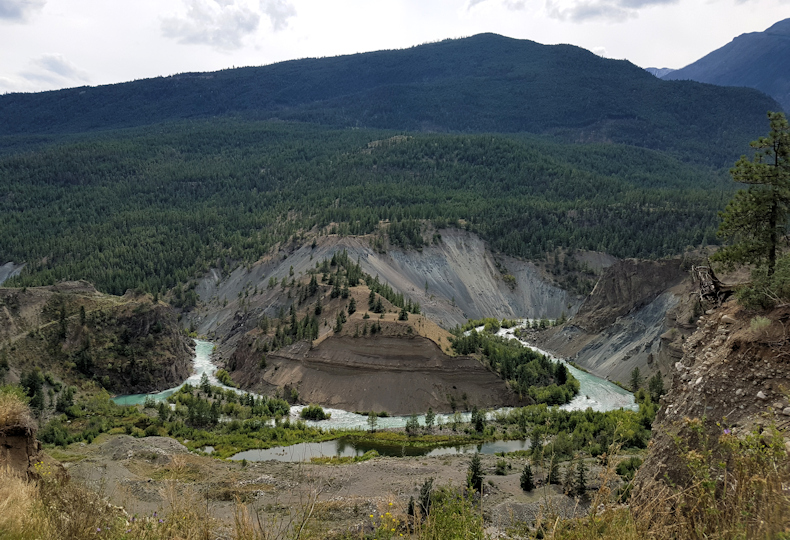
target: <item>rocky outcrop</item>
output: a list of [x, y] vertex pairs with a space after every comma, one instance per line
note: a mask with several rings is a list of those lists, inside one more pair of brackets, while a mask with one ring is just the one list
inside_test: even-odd
[[619, 261], [607, 269], [591, 293], [586, 299], [573, 319], [573, 323], [589, 333], [597, 333], [614, 323], [618, 318], [649, 304], [663, 292], [680, 283], [689, 274], [681, 268], [682, 260], [678, 258], [655, 261], [628, 259]]
[[636, 508], [649, 504], [656, 494], [671, 485], [683, 487], [688, 480], [688, 463], [684, 458], [689, 450], [718, 452], [720, 436], [726, 434], [740, 437], [751, 432], [762, 433], [768, 426], [774, 426], [786, 435], [790, 424], [790, 405], [786, 391], [790, 386], [790, 340], [786, 330], [790, 317], [790, 308], [778, 309], [761, 319], [732, 301], [697, 320], [698, 330], [684, 342], [682, 358], [672, 367], [672, 390], [661, 400], [661, 407], [653, 425], [653, 435], [647, 459], [637, 474], [632, 499]]
[[88, 282], [62, 282], [50, 287], [0, 288], [0, 343], [10, 364], [11, 380], [36, 367], [56, 375], [62, 380], [92, 379], [113, 393], [139, 393], [169, 388], [185, 380], [191, 372], [191, 343], [179, 326], [176, 314], [170, 306], [153, 300], [151, 296], [127, 293], [123, 298], [99, 293]]
[[10, 262], [0, 265], [0, 285], [8, 279], [17, 275], [21, 272], [24, 267], [24, 264], [16, 264], [12, 262]]
[[17, 474], [29, 477], [34, 468], [35, 463], [40, 462], [41, 444], [35, 437], [35, 429], [30, 425], [15, 424], [0, 428], [0, 467], [8, 467]]
[[[101, 381], [107, 379], [110, 383], [109, 390], [119, 393], [140, 393], [163, 390], [181, 384], [191, 373], [193, 352], [191, 344], [179, 327], [176, 315], [170, 307], [162, 303], [154, 304], [138, 299], [133, 304], [112, 314], [102, 321], [89, 321], [86, 325], [86, 334], [92, 336], [93, 364], [90, 370], [93, 376]], [[70, 349], [78, 356], [86, 345], [84, 341]]]
[[68, 475], [63, 467], [57, 462], [42, 452], [41, 444], [36, 438], [36, 424], [26, 404], [13, 394], [0, 395], [0, 443], [0, 470], [30, 480], [50, 479], [55, 478], [66, 479]]
[[643, 261], [631, 259], [617, 262], [607, 269], [576, 315], [566, 324], [537, 337], [541, 346], [573, 361], [595, 375], [628, 384], [632, 370], [637, 367], [644, 378], [659, 372], [666, 378], [673, 363], [679, 359], [679, 345], [686, 336], [690, 335], [695, 327], [689, 323], [695, 316], [696, 295], [688, 273], [683, 269], [681, 258], [658, 261]]

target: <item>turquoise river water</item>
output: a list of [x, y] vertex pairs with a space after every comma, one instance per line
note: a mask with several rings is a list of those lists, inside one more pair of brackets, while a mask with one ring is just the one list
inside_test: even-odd
[[[427, 449], [418, 449], [364, 444], [356, 446], [342, 439], [320, 443], [308, 443], [265, 450], [251, 450], [237, 454], [231, 459], [297, 461], [302, 461], [319, 456], [357, 456], [374, 449], [383, 455], [434, 455], [470, 452], [492, 453], [528, 449], [529, 441], [504, 441], [468, 446]], [[631, 393], [608, 381], [577, 369], [567, 364], [564, 359], [558, 358], [519, 339], [524, 345], [567, 365], [569, 370], [580, 382], [580, 392], [571, 402], [560, 407], [565, 410], [585, 410], [589, 408], [599, 412], [622, 409], [639, 410]], [[224, 386], [215, 377], [216, 367], [211, 361], [213, 343], [195, 339], [194, 373], [182, 384], [158, 393], [119, 396], [113, 399], [118, 405], [132, 405], [141, 404], [148, 398], [158, 401], [165, 400], [185, 384], [198, 385], [203, 373], [207, 374], [212, 385], [220, 386], [241, 393], [242, 391]], [[329, 429], [368, 429], [367, 417], [343, 410], [327, 408], [326, 412], [331, 413], [331, 419], [318, 422], [307, 421], [306, 424]], [[393, 416], [378, 418], [377, 429], [404, 427], [409, 416]], [[451, 423], [455, 416], [451, 414], [436, 414], [437, 422]], [[514, 339], [516, 327], [501, 330], [497, 334]], [[299, 413], [304, 406], [292, 406], [290, 415], [293, 420], [299, 419]], [[468, 421], [471, 413], [460, 413], [460, 421]], [[424, 416], [418, 416], [420, 423], [424, 425]]]

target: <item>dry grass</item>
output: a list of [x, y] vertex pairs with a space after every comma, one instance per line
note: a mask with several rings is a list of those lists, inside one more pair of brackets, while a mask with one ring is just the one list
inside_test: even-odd
[[22, 539], [47, 537], [43, 533], [47, 528], [40, 518], [41, 506], [35, 486], [30, 484], [18, 475], [14, 474], [11, 470], [6, 467], [0, 470], [0, 538], [7, 538]]
[[10, 387], [0, 388], [0, 432], [10, 428], [20, 427], [33, 430], [35, 427], [35, 423], [28, 407], [23, 397], [17, 392], [10, 389]]
[[309, 538], [321, 538], [320, 532], [317, 536], [315, 530], [317, 525], [314, 514], [323, 488], [314, 484], [307, 492], [302, 492], [300, 499], [297, 503], [286, 506], [278, 507], [280, 512], [266, 512], [261, 509], [237, 502], [233, 535], [234, 540], [305, 540]]
[[725, 432], [717, 441], [709, 441], [702, 437], [699, 445], [683, 447], [680, 456], [687, 468], [687, 483], [683, 486], [671, 486], [662, 482], [653, 486], [649, 497], [641, 497], [648, 501], [637, 508], [620, 506], [610, 499], [606, 481], [592, 503], [589, 516], [576, 520], [557, 520], [544, 524], [545, 537], [555, 540], [589, 540], [602, 539], [645, 540], [651, 539], [706, 540], [762, 540], [790, 539], [790, 464], [781, 433], [772, 428], [766, 434], [754, 434], [738, 437]]
[[688, 484], [683, 488], [661, 487], [656, 493], [651, 504], [639, 509], [637, 519], [651, 538], [667, 538], [740, 540], [790, 538], [790, 494], [786, 486], [790, 485], [790, 461], [783, 444], [784, 436], [772, 427], [761, 434], [751, 434], [739, 437], [725, 432], [717, 441], [705, 442], [697, 447], [683, 449], [681, 456], [688, 469]]
[[163, 495], [168, 504], [164, 514], [155, 513], [149, 516], [128, 516], [123, 510], [108, 503], [98, 494], [75, 482], [63, 483], [44, 474], [45, 479], [36, 484], [26, 482], [8, 470], [0, 471], [0, 540], [48, 539], [55, 540], [83, 540], [101, 538], [108, 540], [166, 540], [212, 540], [216, 538], [217, 522], [209, 516], [207, 503], [200, 497], [174, 482], [169, 482], [163, 490]]

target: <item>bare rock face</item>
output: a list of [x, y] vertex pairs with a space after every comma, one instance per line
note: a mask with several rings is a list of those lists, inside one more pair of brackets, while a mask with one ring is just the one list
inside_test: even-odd
[[[365, 273], [376, 277], [421, 306], [423, 312], [440, 326], [447, 329], [464, 324], [468, 318], [494, 317], [498, 318], [539, 317], [558, 318], [563, 314], [572, 315], [580, 303], [581, 298], [568, 293], [546, 279], [532, 263], [494, 254], [482, 239], [470, 232], [453, 229], [441, 229], [432, 243], [418, 251], [393, 248], [384, 253], [373, 249], [368, 239], [360, 237], [322, 237], [315, 247], [308, 244], [272, 255], [249, 267], [241, 266], [225, 277], [214, 268], [197, 284], [196, 292], [206, 305], [192, 311], [186, 316], [199, 334], [229, 337], [237, 331], [236, 313], [242, 312], [275, 317], [280, 306], [287, 310], [291, 303], [280, 287], [268, 287], [268, 282], [306, 275], [319, 262], [345, 250], [353, 261], [358, 261]], [[583, 261], [593, 266], [607, 265], [610, 259], [601, 255], [596, 258], [589, 254], [591, 258]], [[257, 290], [258, 294], [245, 295], [251, 290]]]
[[61, 464], [43, 453], [40, 442], [36, 438], [35, 424], [28, 418], [14, 424], [0, 427], [0, 468], [8, 468], [12, 473], [30, 480], [41, 480], [44, 476], [64, 480], [68, 479], [68, 474]]
[[673, 364], [683, 356], [682, 343], [696, 328], [692, 323], [697, 314], [694, 309], [696, 298], [688, 273], [683, 270], [681, 260], [645, 261], [631, 259], [617, 262], [608, 268], [575, 316], [566, 324], [558, 328], [549, 330], [536, 338], [537, 343], [556, 354], [570, 359], [595, 375], [627, 384], [632, 370], [638, 368], [645, 378], [660, 372], [665, 379]]
[[29, 471], [32, 470], [41, 451], [40, 442], [36, 440], [34, 430], [26, 426], [17, 425], [19, 426], [9, 426], [0, 431], [0, 466], [6, 466], [16, 473], [22, 475], [29, 476]]
[[680, 282], [687, 274], [681, 267], [681, 259], [671, 259], [656, 261], [648, 261], [632, 259], [627, 259], [618, 262], [607, 269], [583, 304], [574, 318], [574, 324], [591, 333], [598, 333], [615, 322], [620, 317], [649, 304], [660, 294]]
[[672, 370], [672, 389], [662, 398], [661, 406], [653, 425], [653, 436], [647, 458], [636, 476], [631, 500], [635, 510], [653, 503], [660, 492], [665, 494], [671, 485], [682, 487], [688, 482], [688, 466], [682, 457], [690, 451], [704, 446], [715, 455], [720, 455], [719, 439], [724, 435], [740, 437], [750, 433], [766, 433], [765, 444], [773, 434], [767, 427], [773, 426], [785, 433], [790, 425], [785, 409], [790, 408], [786, 392], [790, 385], [790, 364], [786, 360], [790, 342], [784, 328], [790, 316], [790, 308], [784, 307], [767, 314], [772, 324], [761, 330], [753, 330], [750, 324], [753, 314], [731, 301], [699, 319], [697, 331], [685, 341], [683, 357]]

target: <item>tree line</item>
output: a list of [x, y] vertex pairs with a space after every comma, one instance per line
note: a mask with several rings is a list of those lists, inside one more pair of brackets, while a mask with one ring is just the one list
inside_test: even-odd
[[27, 263], [22, 275], [9, 281], [16, 286], [49, 284], [64, 279], [87, 279], [103, 291], [118, 294], [137, 287], [163, 293], [215, 267], [227, 269], [241, 263], [255, 261], [279, 243], [302, 241], [317, 234], [367, 234], [386, 229], [390, 245], [421, 248], [425, 226], [460, 227], [482, 235], [500, 252], [535, 260], [560, 247], [601, 250], [620, 257], [659, 257], [681, 252], [689, 245], [716, 243], [716, 212], [733, 192], [720, 173], [685, 163], [661, 153], [620, 145], [570, 145], [533, 137], [419, 134], [371, 147], [368, 143], [391, 140], [392, 132], [365, 130], [332, 130], [316, 126], [223, 120], [162, 125], [158, 131], [142, 129], [95, 134], [0, 156], [0, 252], [5, 259]]

